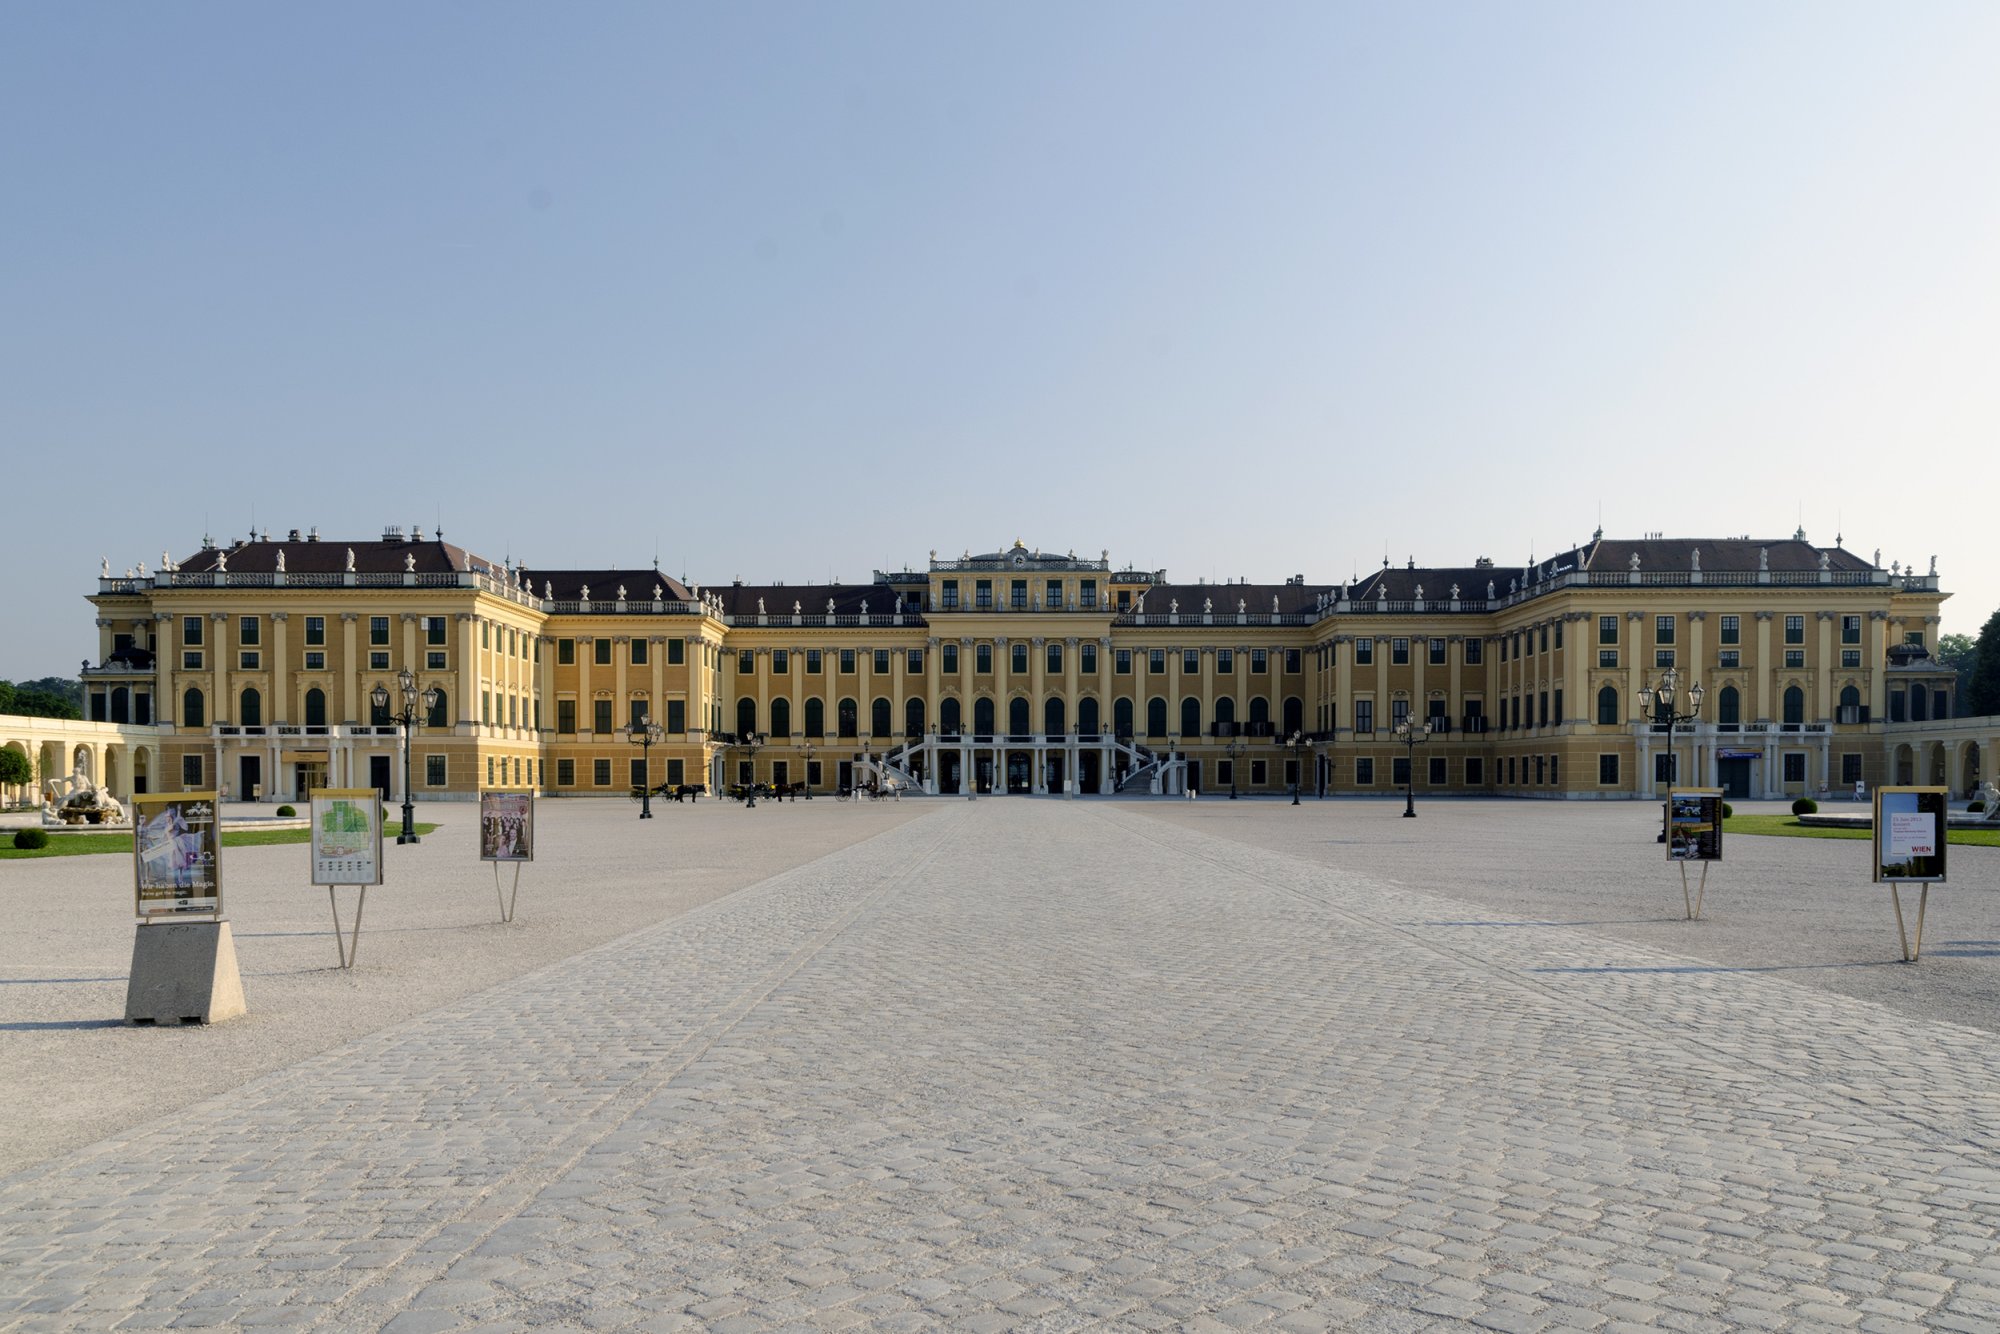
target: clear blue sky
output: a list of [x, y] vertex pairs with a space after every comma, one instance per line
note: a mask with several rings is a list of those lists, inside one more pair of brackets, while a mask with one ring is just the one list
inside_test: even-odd
[[1606, 532], [1808, 536], [1939, 568], [1954, 597], [1945, 630], [1974, 631], [2000, 601], [1995, 519], [2000, 488], [2000, 5], [943, 4], [13, 4], [0, 13], [0, 438], [13, 560], [0, 677], [69, 671], [96, 646], [89, 605], [101, 554], [118, 570], [258, 526], [354, 537], [441, 517], [448, 541], [541, 566], [661, 563], [696, 580], [827, 580], [1021, 539], [1198, 577], [1338, 579], [1382, 561], [1513, 563]]

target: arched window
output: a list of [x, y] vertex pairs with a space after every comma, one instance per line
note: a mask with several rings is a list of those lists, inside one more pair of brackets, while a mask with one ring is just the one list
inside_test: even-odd
[[1029, 700], [1018, 696], [1009, 701], [1009, 735], [1021, 736], [1029, 734], [1031, 725]]
[[886, 738], [893, 734], [893, 704], [887, 697], [878, 697], [873, 702], [871, 709], [871, 732], [875, 737]]
[[825, 734], [824, 719], [824, 702], [816, 697], [808, 697], [804, 703], [804, 731], [807, 738], [812, 739], [822, 738]]
[[238, 722], [243, 726], [255, 727], [262, 726], [261, 709], [261, 693], [254, 687], [246, 687], [240, 694], [240, 710]]
[[1783, 723], [1787, 725], [1798, 725], [1804, 722], [1805, 696], [1804, 691], [1796, 685], [1787, 686], [1782, 698]]
[[1193, 741], [1201, 735], [1201, 700], [1194, 696], [1186, 696], [1181, 704], [1181, 722], [1180, 733], [1185, 741]]
[[[1927, 717], [1927, 697], [1929, 692], [1923, 686], [1913, 686], [1909, 692], [1909, 717], [1911, 721], [1925, 721]], [[1791, 721], [1788, 715], [1787, 721]]]
[[1735, 686], [1724, 686], [1718, 695], [1718, 711], [1717, 720], [1719, 724], [1734, 726], [1740, 724], [1740, 695]]
[[1086, 736], [1099, 734], [1101, 730], [1100, 712], [1098, 702], [1094, 697], [1086, 696], [1078, 702], [1077, 727], [1079, 733]]
[[905, 727], [907, 736], [916, 737], [923, 735], [925, 724], [925, 706], [922, 698], [911, 698], [906, 701], [906, 710]]
[[1289, 696], [1284, 700], [1282, 728], [1284, 734], [1288, 736], [1303, 732], [1303, 700], [1296, 696]]
[[326, 699], [324, 691], [317, 687], [307, 689], [304, 698], [304, 721], [307, 726], [326, 726]]
[[1269, 700], [1265, 697], [1260, 695], [1252, 698], [1249, 707], [1249, 722], [1254, 726], [1261, 724], [1268, 726], [1270, 721]]
[[842, 698], [838, 705], [838, 715], [839, 737], [844, 738], [858, 738], [858, 706], [853, 698]]
[[1600, 688], [1597, 695], [1597, 725], [1614, 726], [1619, 725], [1619, 692], [1615, 686], [1607, 683]]
[[1860, 723], [1861, 694], [1855, 686], [1847, 685], [1841, 691], [1839, 697], [1839, 710], [1838, 721], [1847, 724]]
[[750, 697], [741, 697], [738, 702], [736, 713], [736, 731], [739, 736], [757, 732], [757, 701]]
[[1154, 738], [1162, 738], [1168, 734], [1168, 706], [1164, 697], [1153, 697], [1148, 702], [1148, 717], [1147, 736]]
[[[443, 728], [448, 726], [447, 702], [447, 693], [439, 688], [430, 698], [432, 702], [427, 706], [428, 710], [425, 725], [434, 728]], [[324, 714], [323, 695], [320, 712]]]
[[1234, 697], [1224, 696], [1216, 700], [1215, 719], [1219, 735], [1224, 727], [1233, 729], [1236, 722], [1236, 711]]
[[957, 736], [962, 733], [962, 712], [960, 701], [954, 697], [947, 697], [940, 703], [940, 734]]
[[1064, 700], [1058, 696], [1052, 696], [1045, 703], [1044, 733], [1048, 735], [1060, 735], [1066, 732], [1066, 713]]
[[130, 694], [127, 687], [117, 686], [110, 692], [110, 721], [114, 723], [130, 723]]
[[995, 722], [996, 711], [994, 702], [989, 698], [980, 698], [974, 702], [974, 719], [973, 732], [978, 735], [992, 735], [996, 731]]
[[190, 687], [184, 692], [179, 723], [181, 727], [206, 727], [204, 696], [198, 688]]
[[771, 733], [774, 738], [781, 739], [788, 738], [791, 732], [791, 704], [789, 698], [779, 697], [772, 700], [770, 705], [771, 723]]

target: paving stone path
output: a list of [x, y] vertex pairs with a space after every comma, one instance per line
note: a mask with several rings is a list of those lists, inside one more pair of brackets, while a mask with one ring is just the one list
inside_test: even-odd
[[0, 1328], [639, 1329], [1501, 1329], [1957, 1329], [2000, 1328], [2000, 1064], [1985, 1035], [1567, 930], [1495, 934], [1464, 922], [1462, 905], [1195, 833], [1114, 804], [958, 802], [737, 895], [179, 1113], [169, 1121], [0, 1182]]

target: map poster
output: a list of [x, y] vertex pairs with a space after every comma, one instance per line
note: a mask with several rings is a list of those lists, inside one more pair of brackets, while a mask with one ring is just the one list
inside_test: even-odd
[[480, 798], [480, 860], [496, 862], [530, 862], [534, 860], [533, 796], [531, 791], [482, 791]]
[[134, 796], [135, 912], [141, 918], [187, 914], [221, 914], [220, 817], [215, 792], [209, 791]]
[[1946, 829], [1947, 789], [1940, 787], [1890, 787], [1878, 788], [1874, 795], [1874, 879], [1878, 882], [1944, 882], [1946, 878]]
[[312, 792], [310, 802], [310, 841], [311, 883], [330, 885], [381, 885], [383, 836], [380, 793], [373, 788], [349, 790], [319, 789]]
[[1670, 861], [1718, 861], [1722, 859], [1722, 807], [1724, 794], [1721, 789], [1670, 789], [1667, 806], [1667, 854]]

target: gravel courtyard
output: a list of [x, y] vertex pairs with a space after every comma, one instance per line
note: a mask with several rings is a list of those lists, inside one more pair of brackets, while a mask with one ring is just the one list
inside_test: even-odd
[[303, 847], [231, 849], [226, 885], [251, 1014], [205, 1030], [119, 1026], [131, 942], [129, 864], [117, 856], [0, 864], [15, 928], [0, 945], [0, 1078], [12, 1115], [0, 1209], [0, 1328], [646, 1329], [1491, 1328], [1993, 1329], [2000, 1319], [1999, 849], [1954, 849], [1953, 885], [1934, 896], [1923, 962], [1901, 965], [1886, 891], [1867, 884], [1865, 843], [1733, 838], [1708, 890], [1708, 921], [1681, 921], [1680, 883], [1651, 840], [1657, 808], [1438, 801], [1408, 822], [1387, 802], [981, 800], [674, 807], [641, 824], [627, 802], [547, 802], [516, 923], [501, 926], [466, 806], [425, 811], [445, 824], [418, 848], [391, 850], [390, 883], [371, 892], [357, 969], [337, 971], [324, 890], [306, 885]]

